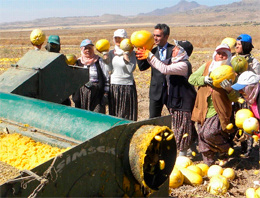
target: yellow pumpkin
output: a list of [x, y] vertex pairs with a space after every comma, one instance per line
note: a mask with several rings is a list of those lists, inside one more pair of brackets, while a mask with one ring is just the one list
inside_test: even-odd
[[260, 198], [260, 187], [256, 189], [256, 192], [255, 192], [258, 197], [259, 198]]
[[193, 171], [188, 169], [189, 168], [179, 168], [179, 169], [182, 173], [184, 176], [184, 183], [189, 184], [195, 186], [202, 184], [203, 180], [202, 176], [197, 173]]
[[234, 169], [230, 168], [225, 168], [222, 174], [224, 176], [228, 179], [231, 180], [235, 179], [236, 174], [235, 173]]
[[184, 156], [178, 156], [176, 159], [175, 165], [177, 168], [182, 167], [186, 168], [187, 167], [193, 164], [193, 163], [188, 157]]
[[226, 193], [228, 191], [229, 187], [229, 183], [226, 177], [225, 177], [221, 175], [216, 175], [211, 178], [207, 188], [207, 191], [211, 193], [211, 194], [218, 195], [222, 195]]
[[134, 34], [132, 34], [130, 39], [132, 44], [136, 47], [139, 48], [144, 48], [150, 50], [151, 50], [154, 44], [154, 38], [152, 34], [153, 33], [149, 33], [151, 32], [144, 30], [140, 30], [142, 31], [136, 31], [132, 33]]
[[258, 142], [259, 138], [257, 135], [253, 135], [252, 137], [254, 140], [254, 142]]
[[197, 173], [202, 176], [203, 176], [202, 173], [202, 172], [201, 168], [195, 165], [191, 165], [186, 168], [190, 170], [191, 170]]
[[201, 163], [200, 164], [196, 164], [196, 166], [198, 166], [202, 171], [202, 175], [203, 177], [206, 176], [208, 171], [209, 167], [207, 164]]
[[131, 39], [126, 38], [124, 39], [120, 42], [120, 48], [124, 51], [132, 51], [134, 47], [130, 40]]
[[246, 193], [246, 198], [260, 198], [259, 189], [260, 189], [259, 187], [256, 191], [256, 189], [251, 187], [252, 188], [249, 188], [247, 189], [245, 195]]
[[252, 117], [254, 117], [254, 115], [252, 111], [248, 109], [241, 109], [237, 111], [235, 115], [235, 124], [237, 127], [242, 129], [243, 128], [243, 124], [246, 119]]
[[226, 127], [227, 130], [231, 130], [233, 128], [233, 124], [231, 123], [229, 123]]
[[222, 175], [223, 171], [223, 168], [221, 166], [217, 165], [211, 165], [208, 170], [207, 175], [209, 178], [213, 177], [215, 175]]
[[235, 50], [236, 39], [230, 37], [226, 37], [226, 38], [222, 40], [221, 44], [225, 44], [224, 43], [228, 45], [230, 48], [232, 54], [233, 52], [234, 54]]
[[223, 80], [227, 79], [228, 80], [232, 80], [233, 83], [236, 77], [235, 72], [231, 66], [227, 65], [222, 65], [220, 66], [215, 69], [210, 73], [210, 77], [212, 78], [213, 82], [213, 86], [218, 87], [216, 88], [221, 88], [220, 84]]
[[77, 57], [73, 54], [69, 54], [67, 55], [66, 56], [66, 63], [69, 65], [74, 65], [76, 63], [77, 59]]
[[39, 45], [43, 44], [46, 39], [46, 36], [44, 32], [40, 29], [35, 29], [31, 32], [30, 37], [30, 39], [31, 43], [35, 45]]
[[171, 173], [169, 179], [169, 187], [173, 188], [177, 188], [182, 185], [184, 181], [184, 177], [180, 170], [179, 169], [175, 167]]
[[243, 123], [243, 130], [248, 133], [251, 134], [253, 134], [253, 131], [258, 131], [259, 129], [259, 124], [258, 120], [254, 117], [249, 117], [251, 118], [247, 118]]
[[110, 48], [110, 44], [108, 40], [106, 39], [101, 39], [97, 41], [95, 46], [98, 52], [99, 51], [100, 52], [109, 51]]

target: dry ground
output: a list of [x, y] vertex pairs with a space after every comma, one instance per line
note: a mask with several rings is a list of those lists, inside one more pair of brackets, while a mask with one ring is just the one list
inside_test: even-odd
[[[192, 42], [194, 46], [194, 51], [190, 59], [194, 71], [206, 61], [211, 59], [215, 47], [226, 37], [231, 37], [235, 38], [242, 33], [250, 34], [253, 38], [253, 43], [255, 47], [252, 53], [260, 61], [260, 41], [259, 26], [230, 26], [226, 27], [218, 26], [211, 26], [209, 27], [171, 27], [171, 35], [169, 41], [172, 42], [173, 38], [179, 40], [188, 40]], [[253, 180], [260, 180], [260, 175], [258, 169], [258, 157], [252, 157], [248, 159], [243, 159], [239, 157], [240, 151], [240, 145], [236, 143], [235, 152], [227, 166], [235, 169], [237, 173], [237, 177], [231, 184], [229, 192], [222, 197], [245, 197], [244, 193], [247, 188], [253, 186]], [[30, 30], [14, 30], [10, 31], [0, 31], [0, 74], [7, 70], [11, 64], [17, 62], [28, 50], [32, 49], [29, 39]], [[66, 30], [60, 29], [55, 30], [45, 29], [46, 35], [55, 34], [60, 35], [61, 39], [61, 53], [70, 54], [80, 55], [79, 45], [82, 40], [87, 38], [91, 39], [94, 43], [99, 39], [104, 38], [108, 39], [112, 44], [112, 38], [115, 27], [95, 27], [95, 29], [89, 28], [82, 28]], [[137, 68], [134, 75], [137, 86], [138, 98], [138, 120], [148, 119], [149, 115], [148, 108], [149, 101], [148, 97], [150, 76], [150, 70], [140, 72], [138, 68]], [[176, 189], [171, 189], [171, 196], [176, 197], [215, 197], [205, 192], [207, 181], [205, 178], [205, 184], [198, 187], [194, 187], [185, 185]], [[153, 30], [153, 26], [133, 27], [124, 27], [130, 36], [132, 32], [143, 29], [151, 31]], [[201, 162], [201, 157], [199, 153], [193, 160], [195, 164]], [[254, 156], [258, 156], [259, 143], [254, 146]], [[162, 115], [168, 115], [168, 111], [165, 107]], [[0, 163], [0, 173], [2, 167]]]

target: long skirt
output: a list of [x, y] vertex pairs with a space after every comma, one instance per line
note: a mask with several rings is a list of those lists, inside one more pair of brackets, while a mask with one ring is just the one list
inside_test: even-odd
[[199, 151], [202, 153], [203, 161], [209, 165], [213, 164], [214, 162], [215, 153], [217, 152], [222, 153], [227, 153], [229, 148], [231, 147], [230, 143], [229, 142], [229, 134], [225, 132], [222, 131], [220, 122], [219, 118], [216, 114], [215, 116], [206, 119], [203, 125], [198, 124], [198, 129], [199, 147]]
[[[181, 151], [182, 151], [186, 150], [191, 147], [191, 144], [194, 143], [197, 138], [197, 134], [194, 123], [191, 119], [191, 112], [179, 111], [174, 110], [170, 108], [169, 110], [171, 115], [172, 115], [172, 129], [174, 133], [176, 139], [177, 149]], [[187, 136], [183, 138], [184, 135]]]
[[73, 100], [75, 104], [75, 107], [84, 109], [100, 113], [105, 113], [105, 106], [101, 105], [101, 102], [103, 94], [103, 90], [100, 90], [98, 83], [92, 83], [92, 86], [90, 87], [82, 86], [73, 96]]
[[110, 95], [109, 104], [109, 113], [110, 115], [130, 120], [134, 120], [135, 121], [137, 120], [138, 108], [137, 94], [136, 87], [135, 85], [121, 85], [113, 84], [111, 85], [110, 86], [110, 92], [109, 97]]

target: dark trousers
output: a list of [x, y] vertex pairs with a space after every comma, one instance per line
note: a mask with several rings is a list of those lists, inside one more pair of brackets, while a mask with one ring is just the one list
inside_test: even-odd
[[150, 99], [149, 110], [149, 117], [151, 118], [160, 117], [161, 115], [161, 114], [163, 107], [164, 103], [162, 97], [161, 99], [157, 101]]

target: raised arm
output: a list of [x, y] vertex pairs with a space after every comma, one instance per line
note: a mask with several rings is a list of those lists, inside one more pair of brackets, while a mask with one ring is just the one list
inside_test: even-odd
[[205, 69], [206, 65], [206, 63], [204, 63], [198, 70], [191, 74], [188, 80], [189, 83], [195, 86], [200, 86], [205, 85], [204, 78], [205, 80], [205, 76], [203, 76], [203, 73]]
[[163, 62], [159, 60], [153, 55], [152, 57], [147, 59], [151, 66], [155, 68], [163, 74], [168, 75], [177, 75], [184, 76], [186, 77], [188, 73], [188, 67], [186, 63], [182, 61], [176, 63], [172, 63], [168, 65]]

